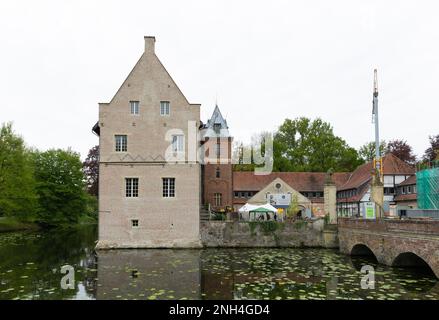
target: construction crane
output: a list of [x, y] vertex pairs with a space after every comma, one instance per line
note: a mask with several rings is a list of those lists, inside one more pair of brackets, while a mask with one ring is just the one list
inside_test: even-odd
[[376, 170], [376, 174], [377, 174], [379, 179], [382, 180], [383, 172], [382, 157], [381, 159], [380, 148], [379, 127], [378, 104], [378, 86], [377, 73], [377, 69], [374, 69], [374, 77], [373, 100], [372, 121], [375, 125], [375, 158], [373, 162], [373, 165]]

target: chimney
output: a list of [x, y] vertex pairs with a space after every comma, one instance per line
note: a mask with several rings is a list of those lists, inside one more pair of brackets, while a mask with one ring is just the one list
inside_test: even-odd
[[153, 36], [144, 36], [145, 44], [145, 53], [147, 53], [154, 54], [155, 50], [155, 37]]

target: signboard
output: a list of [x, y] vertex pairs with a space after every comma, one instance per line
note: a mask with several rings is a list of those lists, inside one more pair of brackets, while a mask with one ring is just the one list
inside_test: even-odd
[[284, 194], [267, 194], [267, 201], [272, 205], [275, 207], [289, 207], [291, 202], [291, 193], [288, 193]]
[[365, 218], [368, 219], [374, 219], [376, 218], [375, 213], [375, 203], [373, 202], [366, 202], [364, 206], [365, 210]]

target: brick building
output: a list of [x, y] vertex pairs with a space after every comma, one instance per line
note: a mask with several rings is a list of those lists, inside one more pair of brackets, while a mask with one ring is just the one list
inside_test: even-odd
[[[200, 105], [189, 103], [155, 53], [155, 37], [144, 37], [144, 52], [109, 103], [99, 103], [99, 120], [92, 129], [99, 137], [100, 154], [99, 173], [99, 248], [150, 247], [197, 247], [201, 245], [199, 227], [201, 206], [207, 205], [216, 212], [236, 211], [246, 203], [274, 203], [274, 199], [297, 198], [301, 216], [324, 216], [330, 202], [335, 215], [335, 194], [328, 191], [328, 174], [319, 172], [274, 172], [267, 175], [257, 175], [253, 172], [234, 172], [232, 161], [232, 139], [226, 120], [216, 105], [210, 119], [205, 123], [200, 122]], [[335, 173], [331, 175], [330, 184], [337, 189], [337, 206], [339, 215], [361, 215], [363, 201], [369, 201], [372, 162], [359, 167], [352, 173]], [[394, 199], [397, 189], [408, 190], [402, 183], [414, 174], [414, 169], [392, 155], [386, 155], [383, 160], [385, 201], [390, 204], [403, 199], [399, 195]], [[283, 202], [277, 209], [284, 209], [288, 204]]]
[[144, 50], [139, 59], [109, 103], [99, 103], [99, 119], [93, 129], [99, 136], [100, 155], [99, 172], [99, 237], [98, 248], [153, 247], [200, 247], [199, 229], [200, 209], [200, 179], [201, 169], [197, 154], [199, 145], [196, 138], [200, 124], [200, 104], [190, 104], [155, 53], [155, 38], [147, 36], [144, 40]]
[[201, 173], [202, 177], [202, 204], [209, 205], [213, 211], [224, 212], [232, 209], [233, 202], [232, 195], [233, 176], [232, 171], [232, 145], [233, 139], [230, 135], [228, 128], [227, 122], [223, 117], [217, 104], [210, 119], [206, 123], [200, 126], [201, 148], [201, 153], [204, 157], [202, 161]]

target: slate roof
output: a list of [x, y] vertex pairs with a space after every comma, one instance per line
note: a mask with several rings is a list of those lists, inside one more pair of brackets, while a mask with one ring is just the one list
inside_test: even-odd
[[[210, 119], [207, 122], [207, 123], [202, 126], [202, 137], [229, 137], [230, 135], [228, 129], [227, 121], [225, 119], [222, 115], [218, 105], [216, 105], [212, 115]], [[216, 130], [219, 129], [219, 131]]]

